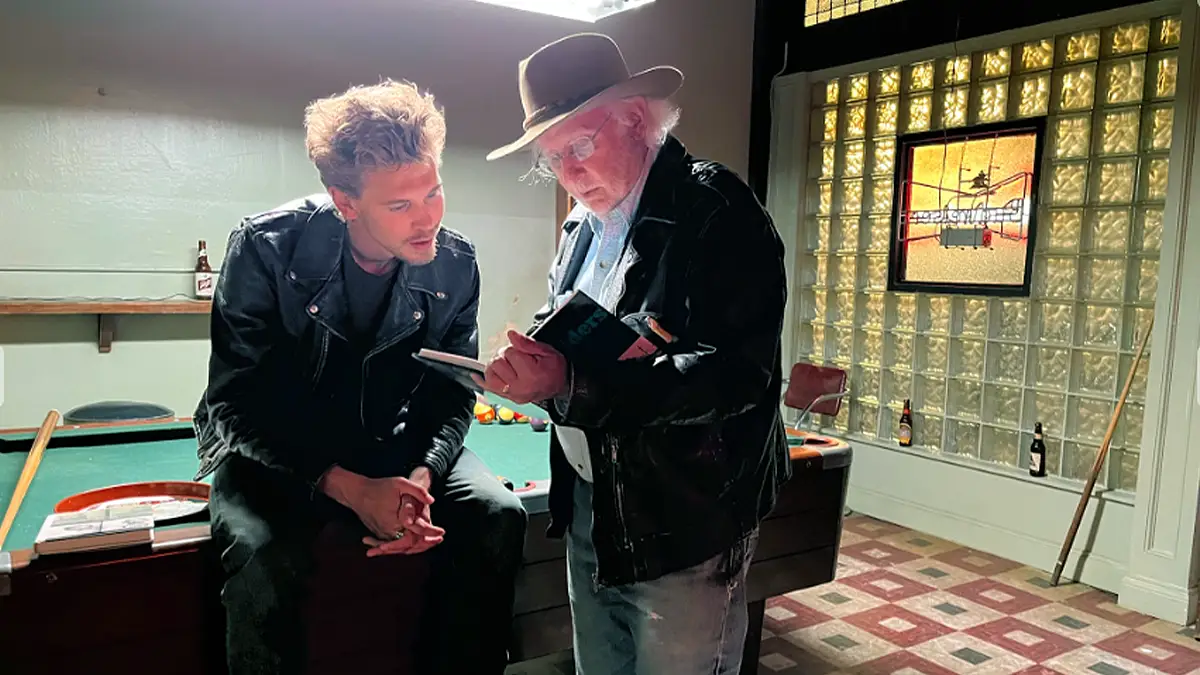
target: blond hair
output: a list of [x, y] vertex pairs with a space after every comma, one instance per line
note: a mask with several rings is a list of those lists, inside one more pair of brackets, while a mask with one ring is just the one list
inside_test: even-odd
[[440, 165], [446, 139], [445, 118], [431, 94], [423, 93], [412, 83], [386, 80], [377, 85], [353, 87], [342, 94], [314, 101], [305, 109], [304, 122], [308, 155], [316, 166], [322, 182], [327, 188], [337, 188], [353, 196], [359, 196], [363, 172], [374, 169], [426, 162]]

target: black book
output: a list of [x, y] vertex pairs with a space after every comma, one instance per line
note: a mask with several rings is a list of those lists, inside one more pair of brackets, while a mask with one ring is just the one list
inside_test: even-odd
[[[645, 354], [645, 348], [650, 346], [636, 331], [583, 292], [576, 291], [557, 309], [544, 320], [527, 331], [527, 335], [558, 350], [573, 366], [583, 369], [603, 368], [623, 358]], [[473, 380], [472, 375], [483, 377], [487, 365], [477, 360], [436, 350], [422, 349], [413, 357], [475, 392], [483, 391]]]
[[635, 330], [583, 292], [575, 291], [563, 304], [540, 323], [531, 328], [527, 333], [531, 337], [556, 349], [574, 366], [585, 369], [602, 368], [630, 355], [630, 351], [641, 337]]

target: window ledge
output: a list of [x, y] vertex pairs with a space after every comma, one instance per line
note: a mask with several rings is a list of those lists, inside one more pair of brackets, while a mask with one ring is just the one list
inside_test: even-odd
[[[1032, 484], [1078, 495], [1082, 494], [1084, 486], [1082, 482], [1049, 475], [1043, 478], [1031, 477], [1026, 470], [988, 463], [975, 459], [962, 457], [938, 451], [902, 447], [857, 434], [840, 434], [837, 429], [823, 427], [813, 431], [843, 440], [854, 446], [866, 445], [877, 449], [895, 452], [932, 461], [937, 461], [969, 470], [987, 473], [1003, 478]], [[1093, 496], [1100, 500], [1134, 506], [1136, 498], [1135, 493], [1098, 486], [1093, 490]]]

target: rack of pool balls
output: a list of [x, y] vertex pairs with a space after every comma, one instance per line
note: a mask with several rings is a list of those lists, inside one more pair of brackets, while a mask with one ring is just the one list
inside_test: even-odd
[[501, 404], [493, 404], [481, 399], [474, 404], [474, 415], [477, 422], [481, 424], [490, 424], [497, 423], [502, 425], [515, 424], [528, 424], [533, 431], [540, 432], [547, 430], [548, 421], [541, 418], [531, 417], [515, 411]]

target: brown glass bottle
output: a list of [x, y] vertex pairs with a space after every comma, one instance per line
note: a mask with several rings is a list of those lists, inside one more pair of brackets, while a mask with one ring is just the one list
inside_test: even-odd
[[214, 283], [213, 272], [208, 259], [206, 243], [203, 239], [198, 242], [198, 254], [194, 272], [194, 284], [193, 291], [196, 298], [201, 299], [209, 299], [213, 298]]
[[906, 399], [902, 411], [899, 422], [899, 428], [898, 441], [900, 446], [905, 447], [911, 447], [913, 443], [913, 437], [912, 418], [910, 400]]

